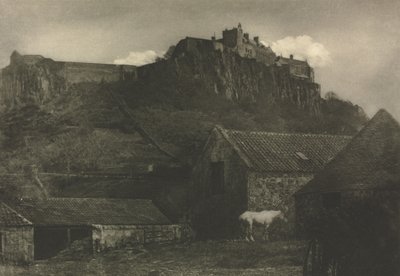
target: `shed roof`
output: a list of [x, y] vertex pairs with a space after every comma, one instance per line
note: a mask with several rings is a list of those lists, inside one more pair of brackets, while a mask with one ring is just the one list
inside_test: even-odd
[[3, 226], [19, 226], [32, 225], [32, 223], [19, 214], [4, 203], [0, 202], [0, 225]]
[[400, 189], [400, 127], [397, 121], [385, 110], [380, 110], [337, 156], [330, 162], [313, 179], [297, 192], [297, 194], [341, 191], [348, 190], [393, 189]]
[[24, 200], [12, 205], [16, 211], [35, 225], [91, 225], [95, 224], [104, 225], [159, 225], [171, 223], [150, 200], [138, 199], [116, 199], [94, 198], [51, 198], [44, 200]]
[[342, 136], [315, 134], [287, 133], [256, 132], [229, 130], [217, 127], [224, 137], [230, 143], [247, 165], [250, 168], [257, 171], [292, 172], [314, 172], [319, 170], [343, 148], [350, 140], [351, 136]]

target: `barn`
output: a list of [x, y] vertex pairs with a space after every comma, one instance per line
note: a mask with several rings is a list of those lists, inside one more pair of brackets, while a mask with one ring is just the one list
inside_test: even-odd
[[304, 186], [295, 194], [296, 218], [299, 235], [309, 240], [309, 247], [304, 268], [304, 275], [335, 275], [339, 276], [356, 275], [400, 275], [400, 133], [400, 127], [397, 121], [385, 110], [380, 110], [334, 159], [329, 162], [309, 183]]
[[243, 211], [248, 210], [258, 211], [268, 209], [281, 209], [285, 206], [291, 205], [291, 195], [306, 183], [332, 158], [350, 141], [351, 137], [330, 135], [277, 133], [263, 132], [230, 130], [217, 126], [213, 130], [198, 161], [193, 169], [192, 208], [192, 224], [200, 238], [238, 237], [238, 225], [237, 218]]
[[150, 200], [138, 199], [113, 199], [91, 198], [50, 198], [43, 200], [26, 199], [16, 203], [1, 203], [0, 214], [0, 228], [1, 256], [6, 260], [17, 262], [29, 262], [40, 259], [45, 259], [55, 255], [75, 241], [80, 240], [84, 242], [88, 251], [94, 253], [110, 248], [120, 247], [128, 245], [132, 246], [156, 242], [173, 242], [181, 239], [180, 226], [171, 223]]

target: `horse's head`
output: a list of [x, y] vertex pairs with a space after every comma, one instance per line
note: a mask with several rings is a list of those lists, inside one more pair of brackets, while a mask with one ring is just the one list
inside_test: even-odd
[[279, 215], [278, 213], [277, 218], [278, 218], [284, 221], [284, 222], [288, 222], [288, 221], [283, 211], [279, 211]]

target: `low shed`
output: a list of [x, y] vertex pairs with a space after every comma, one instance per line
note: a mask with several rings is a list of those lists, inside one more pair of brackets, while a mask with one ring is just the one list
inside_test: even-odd
[[[173, 225], [150, 200], [134, 199], [109, 199], [87, 198], [51, 198], [44, 200], [25, 200], [7, 205], [3, 203], [5, 215], [7, 210], [16, 218], [12, 220], [2, 220], [3, 238], [13, 244], [26, 243], [22, 239], [22, 229], [27, 232], [28, 240], [27, 245], [19, 249], [14, 246], [14, 255], [9, 255], [5, 258], [14, 261], [18, 261], [22, 258], [16, 256], [24, 256], [23, 260], [44, 259], [55, 255], [60, 251], [66, 248], [73, 242], [77, 240], [85, 241], [89, 251], [98, 252], [108, 248], [120, 247], [128, 245], [136, 245], [157, 242], [170, 242], [179, 240], [181, 236], [179, 225]], [[2, 244], [3, 252], [11, 251], [6, 243]], [[20, 225], [17, 231], [13, 221], [17, 221]]]

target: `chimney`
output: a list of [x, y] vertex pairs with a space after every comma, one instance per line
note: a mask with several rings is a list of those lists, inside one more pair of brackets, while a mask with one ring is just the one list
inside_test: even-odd
[[248, 41], [249, 39], [249, 34], [248, 33], [244, 33], [244, 39], [245, 37]]
[[256, 36], [254, 37], [254, 41], [255, 41], [258, 46], [259, 44], [259, 38], [260, 37]]
[[291, 54], [290, 57], [291, 60], [293, 60], [293, 54]]

